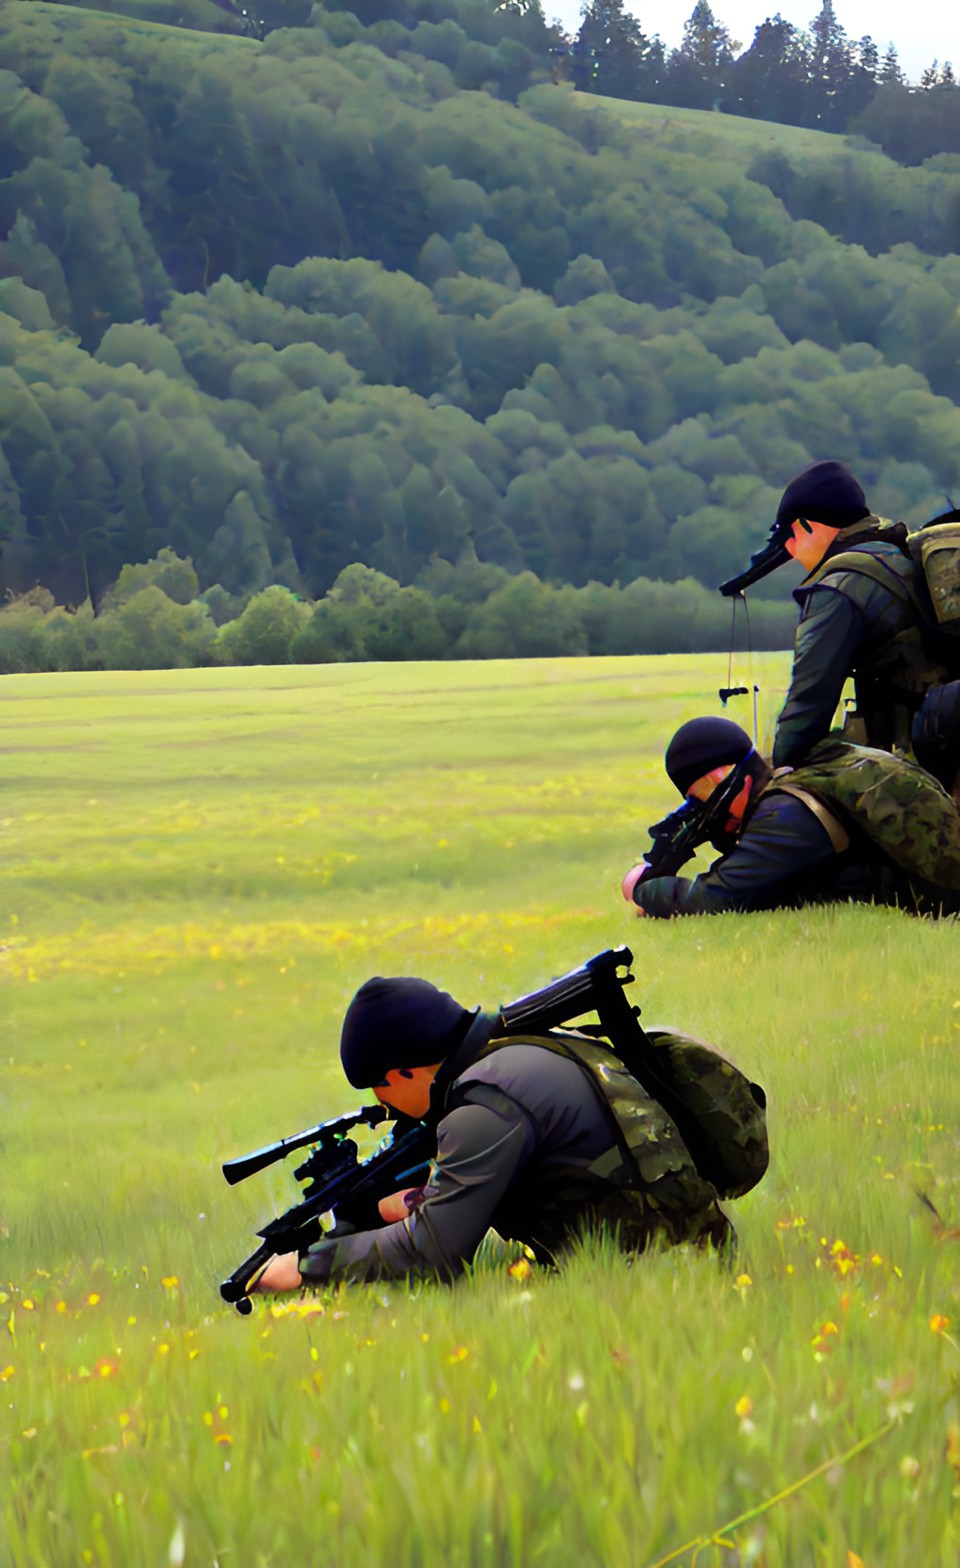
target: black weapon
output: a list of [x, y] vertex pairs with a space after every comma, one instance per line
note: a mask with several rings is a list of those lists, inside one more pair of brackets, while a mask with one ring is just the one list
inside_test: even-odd
[[658, 877], [676, 876], [683, 866], [709, 837], [706, 819], [709, 803], [688, 799], [660, 821], [650, 826], [651, 846], [645, 856], [646, 866], [640, 882]]
[[663, 819], [649, 828], [652, 844], [645, 857], [646, 867], [637, 885], [656, 877], [675, 876], [702, 843], [713, 842], [724, 832], [731, 806], [744, 786], [749, 764], [756, 753], [752, 751], [738, 763], [705, 802], [689, 798]]
[[[426, 1123], [402, 1117], [380, 1104], [369, 1106], [271, 1144], [221, 1166], [226, 1180], [231, 1186], [309, 1143], [314, 1146], [306, 1160], [294, 1171], [295, 1178], [305, 1183], [303, 1200], [257, 1231], [263, 1242], [220, 1286], [221, 1297], [246, 1316], [252, 1309], [248, 1293], [264, 1265], [276, 1254], [305, 1250], [324, 1233], [320, 1217], [332, 1212], [334, 1223], [329, 1235], [373, 1227], [380, 1222], [376, 1204], [381, 1198], [405, 1186], [421, 1185], [426, 1179], [431, 1156], [435, 1149], [435, 1136]], [[389, 1119], [394, 1122], [390, 1137], [365, 1161], [359, 1159], [357, 1143], [347, 1135], [357, 1126], [374, 1127]]]
[[759, 550], [752, 555], [746, 568], [733, 578], [726, 581], [720, 585], [719, 592], [726, 597], [731, 597], [743, 594], [746, 589], [792, 559], [785, 547], [784, 538], [772, 538]]

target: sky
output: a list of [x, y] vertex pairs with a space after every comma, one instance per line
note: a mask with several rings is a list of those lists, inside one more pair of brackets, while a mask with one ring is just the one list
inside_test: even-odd
[[[960, 6], [955, 12], [947, 0], [913, 0], [905, 11], [901, 0], [834, 0], [835, 15], [850, 39], [856, 40], [869, 33], [883, 56], [890, 41], [895, 45], [903, 72], [914, 82], [933, 60], [951, 61], [960, 78]], [[820, 0], [710, 0], [715, 17], [729, 28], [731, 35], [746, 48], [751, 45], [758, 24], [779, 11], [783, 19], [805, 30], [820, 9]], [[693, 10], [695, 0], [658, 0], [657, 4], [627, 1], [626, 9], [637, 16], [645, 33], [658, 33], [668, 47], [675, 48], [682, 42], [683, 26]], [[580, 25], [581, 0], [541, 0], [547, 19], [558, 18], [567, 32], [576, 32]]]

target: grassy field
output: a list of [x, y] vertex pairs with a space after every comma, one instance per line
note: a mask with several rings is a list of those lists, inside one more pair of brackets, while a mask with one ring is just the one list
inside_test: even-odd
[[800, 163], [806, 158], [832, 161], [850, 157], [853, 145], [858, 165], [865, 166], [870, 160], [889, 165], [889, 161], [879, 147], [873, 147], [862, 138], [855, 142], [841, 134], [730, 114], [576, 93], [574, 99], [587, 112], [599, 105], [612, 117], [669, 147], [690, 151], [721, 150], [725, 158], [746, 166], [759, 153], [775, 150]]
[[[881, 910], [841, 908], [668, 923], [631, 921], [617, 884], [671, 798], [658, 759], [675, 724], [716, 706], [724, 659], [675, 658], [14, 677], [3, 679], [0, 1265], [3, 1568], [288, 1568], [295, 1563], [353, 1568], [647, 1568], [668, 1563], [796, 1568], [954, 1568], [960, 1558], [960, 1307], [957, 1286], [960, 930]], [[354, 988], [372, 973], [423, 973], [469, 1004], [496, 1005], [618, 942], [631, 943], [645, 1020], [682, 1026], [719, 1042], [769, 1090], [773, 1163], [761, 1187], [731, 1208], [741, 1247], [732, 1273], [699, 1256], [660, 1254], [633, 1268], [598, 1249], [553, 1278], [515, 1268], [496, 1246], [456, 1289], [383, 1287], [260, 1305], [245, 1321], [221, 1306], [216, 1283], [252, 1248], [252, 1229], [297, 1195], [283, 1167], [230, 1191], [219, 1162], [355, 1104], [337, 1069], [338, 1020]], [[755, 660], [767, 730], [787, 660]]]

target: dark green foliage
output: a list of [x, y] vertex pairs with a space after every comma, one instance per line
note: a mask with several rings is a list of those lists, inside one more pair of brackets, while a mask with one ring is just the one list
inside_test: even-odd
[[807, 93], [807, 50], [805, 37], [779, 14], [758, 25], [751, 46], [737, 58], [732, 77], [735, 112], [756, 118], [795, 124], [802, 123]]
[[199, 584], [192, 560], [180, 558], [170, 547], [163, 547], [153, 560], [144, 563], [124, 566], [111, 595], [112, 605], [120, 605], [147, 587], [157, 587], [171, 600], [180, 605], [187, 605], [198, 597]]
[[[114, 587], [96, 619], [88, 602], [72, 613], [57, 606], [47, 589], [35, 589], [0, 609], [0, 673], [63, 669], [169, 667], [210, 663], [314, 663], [446, 658], [655, 653], [727, 648], [731, 639], [728, 607], [717, 595], [691, 579], [671, 584], [638, 577], [625, 588], [592, 582], [579, 589], [543, 583], [530, 571], [514, 576], [495, 566], [467, 560], [457, 567], [437, 560], [424, 572], [424, 586], [404, 587], [388, 575], [356, 562], [344, 569], [326, 596], [311, 606], [277, 585], [252, 597], [244, 608], [217, 584], [191, 603], [180, 606], [154, 582], [125, 596]], [[781, 647], [789, 640], [796, 613], [791, 605], [756, 603], [751, 620], [752, 647]], [[140, 571], [177, 572], [169, 586], [179, 588], [184, 562], [157, 559]]]
[[216, 632], [204, 604], [174, 602], [156, 583], [139, 589], [100, 615], [96, 622], [95, 640], [99, 660], [106, 668], [127, 669], [180, 668], [206, 663]]
[[671, 56], [667, 73], [665, 95], [667, 101], [688, 107], [705, 109], [719, 106], [731, 89], [736, 45], [725, 25], [717, 18], [707, 0], [697, 0], [691, 15], [685, 24], [682, 45]]
[[292, 641], [308, 617], [310, 611], [298, 598], [283, 587], [271, 586], [254, 596], [237, 619], [228, 622], [217, 632], [214, 647], [214, 656], [218, 662], [226, 664], [282, 664], [290, 662]]
[[[607, 647], [594, 606], [609, 592], [612, 627], [635, 581], [728, 576], [764, 536], [783, 481], [810, 458], [834, 452], [858, 470], [876, 508], [930, 513], [957, 479], [960, 262], [952, 255], [960, 210], [960, 174], [947, 160], [904, 176], [875, 150], [722, 155], [705, 118], [624, 125], [566, 88], [537, 84], [514, 106], [495, 97], [549, 36], [536, 6], [501, 13], [469, 0], [385, 0], [379, 11], [317, 13], [315, 25], [271, 31], [265, 40], [164, 29], [45, 4], [9, 0], [0, 19], [0, 521], [8, 582], [15, 593], [43, 580], [64, 604], [91, 602], [104, 622], [150, 588], [207, 606], [222, 657], [378, 658]], [[689, 21], [685, 56], [704, 72], [726, 70], [732, 45], [708, 6], [698, 5]], [[353, 598], [343, 570], [360, 561], [393, 588]], [[193, 563], [197, 581], [175, 591], [161, 573], [165, 550]], [[796, 62], [813, 46], [782, 30], [766, 41]], [[699, 610], [684, 624], [713, 639], [711, 618]], [[482, 67], [484, 91], [456, 86]], [[68, 657], [96, 659], [94, 640]]]
[[644, 99], [653, 96], [663, 64], [663, 51], [658, 39], [652, 41], [645, 37], [635, 16], [626, 11], [622, 0], [590, 0], [584, 7], [582, 23], [571, 53], [571, 72], [574, 85], [582, 91], [629, 99]]
[[854, 121], [851, 128], [879, 144], [890, 157], [905, 165], [916, 165], [943, 153], [960, 154], [960, 89], [951, 84], [933, 84], [928, 90], [919, 92], [894, 79], [889, 79]]

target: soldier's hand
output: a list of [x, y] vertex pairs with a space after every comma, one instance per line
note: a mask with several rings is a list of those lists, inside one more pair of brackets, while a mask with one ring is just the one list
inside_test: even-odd
[[[624, 877], [622, 883], [622, 893], [627, 902], [633, 904], [633, 896], [635, 887], [641, 882], [649, 870], [649, 864], [643, 859], [639, 864], [631, 868]], [[637, 914], [645, 914], [643, 910], [635, 906]]]
[[253, 1287], [254, 1292], [281, 1292], [299, 1289], [304, 1284], [299, 1269], [297, 1251], [275, 1256], [266, 1266]]
[[378, 1209], [381, 1219], [388, 1224], [407, 1219], [422, 1199], [423, 1187], [404, 1189], [385, 1197], [378, 1202]]

